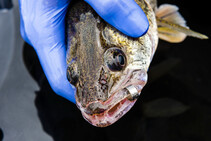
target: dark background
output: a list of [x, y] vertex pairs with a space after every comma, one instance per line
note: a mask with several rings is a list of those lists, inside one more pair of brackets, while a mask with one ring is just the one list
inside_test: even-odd
[[[210, 60], [211, 44], [210, 40], [201, 40], [189, 37], [184, 42], [177, 44], [168, 43], [160, 40], [158, 47], [149, 70], [149, 81], [143, 90], [141, 95], [134, 107], [123, 117], [113, 125], [105, 128], [97, 128], [91, 125], [83, 119], [80, 112], [75, 105], [61, 97], [57, 96], [51, 89], [44, 75], [34, 50], [26, 44], [24, 44], [22, 55], [25, 66], [30, 74], [36, 81], [40, 89], [34, 92], [35, 97], [34, 102], [28, 104], [35, 105], [40, 122], [44, 132], [50, 135], [54, 141], [87, 140], [109, 140], [154, 141], [210, 141], [211, 139], [211, 98], [210, 94], [211, 82], [211, 62]], [[180, 12], [186, 20], [189, 27], [194, 30], [211, 37], [211, 26], [209, 1], [202, 0], [200, 1], [191, 1], [185, 0], [181, 1], [175, 0], [160, 0], [158, 4], [166, 3], [175, 4], [180, 8]], [[186, 110], [179, 110], [171, 115], [168, 115], [168, 112], [161, 114], [159, 110], [169, 111], [169, 106], [164, 104], [164, 107], [158, 108], [155, 115], [151, 116], [144, 112], [147, 105], [150, 101], [166, 98], [173, 100], [181, 105]], [[0, 133], [0, 139], [4, 138], [5, 128]], [[29, 138], [31, 132], [37, 129], [32, 129], [29, 133]], [[169, 113], [171, 114], [172, 108]]]

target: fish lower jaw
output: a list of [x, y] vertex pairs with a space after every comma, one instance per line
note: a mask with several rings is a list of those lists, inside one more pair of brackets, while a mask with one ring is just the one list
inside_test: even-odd
[[128, 112], [132, 107], [136, 101], [137, 100], [134, 100], [132, 101], [127, 98], [124, 98], [124, 99], [108, 109], [102, 113], [98, 114], [94, 114], [90, 115], [82, 111], [81, 109], [83, 117], [91, 124], [98, 127], [106, 127], [114, 123], [115, 122]]
[[105, 101], [104, 102], [99, 100], [88, 103], [86, 107], [83, 107], [80, 102], [76, 99], [77, 105], [81, 111], [82, 114], [85, 119], [91, 124], [98, 127], [104, 127], [108, 126], [112, 124], [118, 120], [130, 110], [135, 103], [147, 81], [147, 74], [145, 71], [139, 70], [135, 70], [137, 71], [131, 71], [131, 72], [119, 88], [114, 91], [109, 98]]
[[[108, 126], [112, 124], [118, 120], [128, 112], [132, 107], [135, 103], [138, 97], [134, 98], [135, 99], [131, 98], [131, 92], [129, 87], [134, 87], [132, 88], [136, 89], [136, 93], [140, 94], [143, 87], [143, 83], [136, 83], [136, 85], [131, 84], [128, 86], [122, 89], [115, 93], [106, 101], [105, 102], [99, 101], [92, 102], [92, 103], [87, 105], [86, 108], [82, 107], [81, 108], [81, 104], [77, 102], [77, 104], [84, 118], [91, 124], [98, 127], [104, 127]], [[96, 104], [100, 110], [99, 110], [96, 112], [90, 112], [88, 106], [92, 104]]]

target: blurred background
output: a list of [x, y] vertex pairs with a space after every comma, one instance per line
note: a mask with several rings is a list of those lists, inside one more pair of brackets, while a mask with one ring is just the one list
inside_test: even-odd
[[[210, 57], [211, 49], [211, 44], [210, 40], [201, 40], [189, 37], [184, 42], [177, 44], [171, 44], [160, 40], [157, 52], [155, 54], [149, 70], [149, 80], [136, 104], [127, 114], [114, 124], [106, 128], [96, 128], [84, 120], [76, 105], [57, 95], [52, 91], [46, 79], [33, 48], [24, 42], [21, 37], [19, 31], [19, 23], [18, 0], [4, 2], [0, 0], [0, 141], [59, 141], [82, 140], [104, 140], [108, 141], [119, 140], [142, 141], [210, 141], [211, 139], [211, 77], [211, 61]], [[178, 6], [189, 27], [194, 30], [211, 37], [210, 4], [204, 0], [198, 1], [159, 0], [157, 4], [167, 3], [174, 4]]]

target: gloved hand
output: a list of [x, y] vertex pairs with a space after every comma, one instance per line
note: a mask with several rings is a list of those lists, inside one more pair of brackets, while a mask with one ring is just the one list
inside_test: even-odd
[[[43, 69], [46, 76], [52, 89], [59, 95], [75, 103], [75, 98], [74, 94], [75, 89], [71, 86], [66, 77], [66, 60], [65, 27], [65, 16], [70, 0], [19, 0], [20, 12], [21, 27], [20, 27], [22, 38], [23, 36], [24, 40], [33, 46], [38, 56]], [[149, 25], [148, 21], [144, 13], [134, 0], [84, 0], [90, 4], [103, 19], [127, 35], [134, 37], [138, 37], [142, 35], [147, 32]]]

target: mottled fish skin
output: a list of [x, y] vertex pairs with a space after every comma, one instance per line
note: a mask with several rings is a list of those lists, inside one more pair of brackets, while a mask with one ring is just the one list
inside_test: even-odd
[[[158, 37], [156, 19], [154, 11], [156, 5], [156, 1], [149, 1], [155, 5], [151, 8], [148, 1], [140, 0], [136, 0], [137, 4], [141, 7], [147, 16], [150, 24], [148, 32], [143, 36], [139, 38], [131, 38], [123, 34], [100, 18], [90, 6], [83, 1], [74, 1], [71, 6], [67, 14], [67, 41], [68, 45], [67, 52], [67, 76], [71, 84], [72, 84], [77, 88], [76, 97], [77, 105], [81, 111], [85, 119], [92, 124], [99, 127], [104, 127], [113, 123], [123, 116], [127, 112], [128, 112], [137, 99], [128, 99], [129, 94], [126, 88], [129, 86], [134, 86], [137, 90], [140, 93], [147, 80], [147, 71], [158, 44]], [[123, 52], [125, 59], [125, 63], [123, 69], [119, 71], [111, 71], [108, 67], [106, 63], [109, 59], [109, 51], [112, 50]]]

